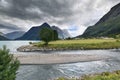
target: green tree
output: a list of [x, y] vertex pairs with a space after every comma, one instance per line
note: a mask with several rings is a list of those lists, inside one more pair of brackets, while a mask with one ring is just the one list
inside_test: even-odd
[[45, 45], [48, 45], [48, 41], [49, 42], [53, 40], [53, 35], [52, 37], [53, 33], [52, 29], [45, 27], [41, 29], [40, 32], [40, 39], [45, 42]]
[[53, 40], [58, 40], [58, 34], [56, 30], [53, 30], [53, 34], [54, 38]]
[[11, 54], [9, 54], [9, 50], [5, 48], [7, 47], [4, 46], [3, 49], [0, 49], [0, 80], [15, 80], [17, 72], [16, 74], [17, 69], [18, 70], [20, 62], [19, 64], [19, 61], [17, 59], [13, 58], [13, 55]]
[[45, 45], [49, 45], [47, 44], [51, 41], [53, 41], [58, 39], [58, 34], [56, 30], [53, 30], [49, 28], [45, 27], [41, 29], [40, 32], [40, 36], [41, 40], [45, 42]]

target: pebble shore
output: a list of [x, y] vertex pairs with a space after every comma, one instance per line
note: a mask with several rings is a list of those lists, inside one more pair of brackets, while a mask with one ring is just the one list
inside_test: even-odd
[[92, 55], [78, 54], [28, 54], [30, 55], [22, 54], [14, 54], [14, 57], [18, 59], [19, 60], [21, 65], [35, 65], [42, 64], [40, 65], [45, 64], [61, 64], [70, 63], [83, 62], [96, 61], [108, 59], [108, 57], [104, 56], [96, 55]]

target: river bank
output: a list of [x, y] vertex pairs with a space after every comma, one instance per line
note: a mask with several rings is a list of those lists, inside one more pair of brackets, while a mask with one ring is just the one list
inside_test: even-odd
[[101, 49], [116, 49], [120, 48], [120, 40], [118, 39], [83, 39], [79, 40], [62, 40], [54, 41], [49, 43], [48, 46], [44, 46], [43, 44], [44, 44], [43, 42], [31, 43], [31, 44], [26, 46], [22, 46], [17, 49], [17, 51], [24, 52], [28, 52], [43, 51], [57, 51], [72, 50], [86, 50]]
[[46, 64], [59, 64], [72, 63], [83, 62], [96, 61], [105, 60], [111, 57], [106, 56], [96, 55], [87, 55], [83, 54], [85, 55], [81, 54], [31, 54], [27, 55], [23, 54], [14, 54], [14, 57], [18, 59], [19, 60], [21, 65], [30, 65], [43, 64], [41, 65]]
[[54, 80], [120, 80], [120, 70], [116, 70], [118, 71], [108, 72], [103, 72], [100, 74], [93, 74], [85, 75], [79, 78], [80, 79], [76, 78], [70, 78], [72, 79], [68, 78], [61, 77], [57, 79]]
[[[25, 45], [29, 45], [29, 42], [36, 43], [38, 44], [38, 41], [0, 41], [1, 47], [2, 49], [2, 45], [6, 45], [8, 49], [10, 49], [11, 52], [9, 53], [18, 54], [23, 54], [27, 55], [34, 54], [75, 54], [92, 55], [99, 55], [104, 56], [109, 55], [107, 56], [112, 56], [112, 58], [107, 60], [94, 61], [84, 62], [73, 63], [65, 64], [61, 64], [45, 65], [20, 65], [20, 68], [19, 68], [16, 80], [53, 80], [58, 78], [59, 77], [65, 77], [69, 78], [73, 77], [77, 77], [77, 78], [82, 76], [86, 74], [92, 74], [105, 72], [109, 72], [113, 71], [120, 70], [120, 49], [115, 49], [99, 50], [82, 50], [62, 51], [52, 51], [44, 52], [46, 51], [40, 52], [17, 52], [16, 49], [21, 46]], [[86, 42], [88, 42], [88, 40], [83, 41]], [[65, 42], [63, 42], [67, 44], [69, 43]], [[76, 41], [74, 43], [78, 41], [76, 39]], [[80, 42], [82, 43], [81, 39]], [[58, 40], [57, 43], [58, 45]], [[94, 40], [93, 42], [95, 42]], [[52, 43], [51, 41], [50, 43]], [[61, 44], [60, 42], [59, 44]], [[71, 41], [72, 43], [72, 40]]]

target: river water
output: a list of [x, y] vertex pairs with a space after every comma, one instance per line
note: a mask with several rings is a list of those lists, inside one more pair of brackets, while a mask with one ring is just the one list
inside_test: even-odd
[[107, 56], [111, 56], [111, 59], [98, 61], [84, 62], [75, 63], [65, 64], [48, 65], [21, 65], [18, 71], [17, 77], [16, 80], [52, 80], [58, 77], [79, 77], [85, 74], [91, 74], [98, 73], [106, 71], [109, 71], [120, 70], [120, 49], [101, 50], [83, 50], [67, 51], [63, 51], [47, 52], [28, 52], [20, 53], [22, 52], [17, 52], [16, 49], [22, 45], [28, 45], [29, 43], [30, 42], [34, 42], [36, 41], [0, 41], [0, 48], [4, 45], [6, 45], [8, 49], [9, 48], [11, 53], [18, 54], [16, 53], [27, 54], [46, 54], [50, 53], [53, 54], [51, 53], [62, 54], [91, 54]]

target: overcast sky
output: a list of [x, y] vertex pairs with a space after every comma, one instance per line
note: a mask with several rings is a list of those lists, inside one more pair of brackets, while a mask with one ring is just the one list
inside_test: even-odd
[[62, 29], [68, 29], [70, 33], [74, 36], [82, 34], [87, 27], [94, 24], [105, 14], [109, 11], [111, 7], [112, 7], [120, 2], [120, 0], [0, 0], [0, 31], [4, 33], [11, 32], [11, 31], [22, 30], [26, 31], [30, 29], [32, 26], [36, 26], [40, 25], [45, 22], [49, 23], [51, 26], [54, 25], [55, 25]]

